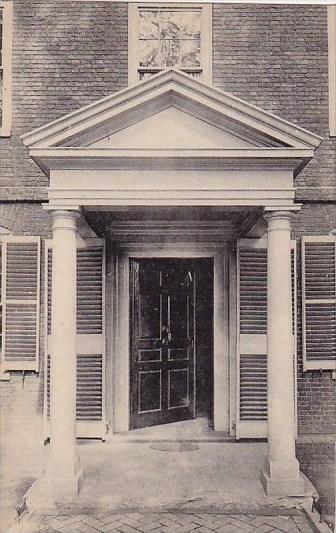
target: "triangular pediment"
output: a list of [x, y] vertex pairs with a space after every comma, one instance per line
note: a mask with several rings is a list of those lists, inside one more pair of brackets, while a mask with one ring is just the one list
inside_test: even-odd
[[108, 135], [90, 144], [90, 148], [139, 149], [217, 149], [242, 148], [250, 148], [255, 147], [255, 143], [249, 142], [244, 139], [222, 129], [172, 106], [116, 132]]
[[92, 147], [138, 147], [184, 148], [187, 144], [198, 148], [229, 148], [268, 147], [313, 148], [319, 145], [321, 138], [316, 135], [247, 103], [229, 94], [209, 86], [178, 71], [173, 69], [155, 75], [143, 82], [118, 92], [22, 136], [25, 144], [31, 148]]
[[314, 150], [323, 140], [318, 136], [233, 96], [173, 69], [155, 75], [143, 82], [118, 92], [22, 136], [23, 143], [29, 147], [30, 155], [48, 176], [53, 169], [120, 169], [201, 168], [205, 169], [228, 168], [275, 168], [281, 166], [290, 170], [296, 175], [314, 155]]

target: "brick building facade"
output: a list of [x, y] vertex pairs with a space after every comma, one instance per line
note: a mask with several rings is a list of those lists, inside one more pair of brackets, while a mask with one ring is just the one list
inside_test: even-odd
[[[231, 202], [223, 193], [218, 203], [214, 194], [211, 201], [190, 199], [160, 201], [146, 193], [135, 201], [104, 202], [73, 204], [83, 213], [76, 226], [83, 241], [97, 236], [105, 242], [101, 299], [103, 327], [94, 331], [102, 334], [104, 344], [98, 364], [102, 374], [93, 385], [85, 381], [85, 369], [77, 379], [84, 391], [77, 405], [77, 418], [84, 423], [79, 435], [106, 438], [105, 428], [109, 427], [109, 435], [132, 428], [133, 407], [126, 402], [123, 409], [130, 410], [125, 428], [125, 411], [115, 412], [123, 393], [114, 383], [115, 353], [121, 351], [125, 359], [129, 358], [123, 339], [115, 343], [118, 308], [115, 284], [118, 277], [117, 250], [127, 250], [127, 259], [146, 257], [139, 252], [148, 239], [148, 257], [177, 257], [176, 249], [193, 245], [191, 257], [198, 258], [197, 243], [211, 243], [216, 253], [200, 255], [214, 258], [223, 251], [227, 305], [215, 321], [228, 321], [230, 337], [216, 337], [216, 324], [212, 323], [216, 339], [204, 341], [213, 354], [213, 345], [227, 342], [227, 371], [220, 376], [226, 381], [227, 393], [215, 382], [222, 348], [215, 357], [215, 373], [208, 391], [214, 402], [206, 405], [214, 429], [224, 430], [234, 438], [266, 437], [266, 389], [253, 386], [265, 377], [265, 360], [251, 359], [245, 363], [239, 349], [239, 332], [266, 338], [265, 295], [250, 294], [253, 309], [246, 323], [260, 322], [255, 331], [243, 325], [244, 295], [235, 289], [244, 287], [244, 257], [249, 258], [248, 238], [254, 251], [264, 249], [253, 243], [265, 241], [266, 222], [262, 222], [263, 208], [296, 212], [291, 217], [294, 301], [296, 426], [299, 438], [336, 433], [335, 404], [335, 315], [336, 137], [331, 125], [330, 93], [332, 70], [331, 33], [335, 35], [333, 10], [329, 8], [329, 47], [328, 42], [328, 7], [323, 5], [207, 4], [212, 33], [209, 57], [204, 59], [211, 62], [211, 81], [179, 75], [174, 70], [144, 79], [133, 93], [118, 93], [129, 86], [130, 55], [137, 38], [129, 21], [131, 9], [127, 2], [94, 1], [6, 0], [1, 4], [5, 26], [5, 10], [12, 4], [11, 89], [11, 128], [0, 137], [0, 222], [3, 247], [2, 257], [3, 337], [1, 400], [9, 420], [41, 428], [41, 439], [48, 438], [49, 386], [47, 382], [47, 249], [53, 236], [51, 211], [45, 208], [49, 200], [53, 210], [71, 210], [71, 196], [55, 201], [69, 170], [85, 175], [86, 169], [80, 163], [60, 162], [61, 156], [42, 153], [44, 149], [67, 148], [81, 148], [98, 144], [103, 139], [112, 139], [104, 148], [113, 147], [113, 135], [123, 129], [121, 123], [108, 130], [114, 107], [122, 97], [144, 99], [146, 91], [152, 95], [137, 119], [120, 110], [131, 133], [116, 140], [118, 146], [142, 148], [133, 124], [142, 119], [144, 135], [150, 135], [152, 105], [153, 115], [182, 109], [183, 117], [167, 114], [167, 124], [176, 119], [176, 127], [187, 128], [200, 123], [206, 122], [209, 131], [200, 126], [200, 136], [212, 135], [236, 149], [251, 146], [278, 148], [309, 150], [287, 166], [294, 175], [294, 197], [282, 195], [277, 201]], [[21, 286], [10, 265], [10, 245], [16, 244], [19, 256], [23, 237], [34, 237], [41, 247], [38, 257], [37, 338], [38, 353], [25, 357], [25, 347], [12, 331], [21, 324], [11, 319], [10, 279]], [[250, 167], [229, 167], [258, 179], [252, 172], [280, 172], [284, 167], [269, 170], [260, 159], [250, 162]], [[255, 276], [246, 261], [247, 283], [266, 291], [266, 273]], [[179, 102], [173, 100], [154, 107], [162, 82]], [[322, 262], [310, 279], [309, 250], [315, 248]], [[108, 172], [118, 164], [90, 162], [87, 171]], [[309, 320], [309, 283], [316, 283], [311, 292], [317, 299], [317, 313]], [[207, 162], [193, 165], [213, 175], [219, 164]], [[153, 170], [149, 163], [138, 163], [133, 154], [133, 168], [138, 172]], [[16, 401], [23, 384], [27, 392], [24, 406]], [[12, 266], [20, 273], [20, 261], [14, 253]], [[195, 150], [204, 149], [196, 137], [190, 144]], [[202, 118], [193, 113], [197, 106], [205, 106]], [[84, 303], [83, 317], [93, 326]], [[229, 110], [235, 107], [241, 118], [230, 116]], [[96, 102], [107, 97], [105, 111]], [[179, 168], [177, 162], [166, 165], [169, 171]], [[99, 123], [99, 113], [107, 112], [104, 123]], [[217, 149], [216, 139], [204, 148]], [[208, 85], [225, 93], [208, 92]], [[138, 424], [161, 423], [151, 419]], [[280, 181], [274, 183], [273, 189], [281, 189]], [[161, 135], [160, 124], [153, 122], [154, 126]], [[205, 380], [206, 371], [195, 379]], [[212, 132], [217, 126], [224, 135]], [[255, 356], [252, 347], [245, 355]], [[91, 422], [96, 423], [95, 429], [87, 429]], [[223, 401], [225, 417], [219, 412]], [[245, 368], [253, 377], [244, 377]], [[2, 121], [6, 111], [4, 98]], [[88, 366], [90, 376], [96, 370]], [[49, 183], [50, 172], [55, 185]], [[66, 137], [66, 128], [73, 134]], [[206, 9], [202, 3], [195, 8]], [[227, 236], [221, 237], [219, 227]]]

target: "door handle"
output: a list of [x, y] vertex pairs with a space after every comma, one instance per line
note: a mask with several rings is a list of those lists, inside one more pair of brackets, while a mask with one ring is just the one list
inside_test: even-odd
[[162, 345], [166, 346], [166, 345], [170, 344], [172, 340], [172, 336], [171, 331], [170, 331], [168, 326], [163, 326], [162, 329]]
[[172, 339], [171, 333], [168, 333], [167, 336], [162, 339], [162, 346], [166, 346], [170, 344]]

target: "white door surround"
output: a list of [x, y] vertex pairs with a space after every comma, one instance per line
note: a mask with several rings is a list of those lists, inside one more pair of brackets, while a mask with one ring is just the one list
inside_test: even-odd
[[113, 401], [114, 409], [113, 431], [117, 433], [129, 431], [129, 421], [130, 405], [128, 384], [129, 380], [129, 300], [129, 258], [186, 258], [190, 259], [203, 258], [212, 258], [214, 262], [214, 427], [215, 431], [229, 432], [229, 339], [228, 318], [229, 314], [228, 305], [228, 266], [227, 247], [209, 246], [199, 246], [182, 244], [178, 247], [176, 244], [161, 246], [149, 244], [151, 245], [127, 247], [117, 255], [117, 284], [118, 288], [116, 306], [114, 329], [116, 333], [113, 349], [113, 381], [114, 397]]

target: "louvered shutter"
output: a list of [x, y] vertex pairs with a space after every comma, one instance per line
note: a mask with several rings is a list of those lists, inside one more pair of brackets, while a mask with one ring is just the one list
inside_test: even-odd
[[38, 371], [39, 361], [39, 324], [40, 302], [40, 237], [5, 237], [3, 244], [2, 263], [2, 298], [3, 303], [2, 326], [3, 333], [2, 356], [2, 363], [4, 370], [27, 370]]
[[0, 365], [2, 364], [2, 360], [3, 358], [2, 354], [3, 338], [3, 325], [2, 321], [3, 311], [3, 292], [2, 288], [3, 276], [3, 267], [2, 263], [3, 249], [3, 245], [1, 241], [0, 242], [0, 354], [1, 358], [0, 361]]
[[303, 237], [302, 242], [302, 277], [303, 333], [303, 364], [305, 370], [314, 369], [336, 369], [336, 241], [335, 237]]
[[[106, 429], [104, 399], [104, 380], [105, 366], [104, 333], [104, 250], [103, 240], [91, 239], [78, 244], [77, 253], [77, 402], [76, 406], [77, 432], [77, 437], [103, 437]], [[49, 437], [49, 425], [48, 420], [50, 408], [49, 404], [50, 392], [50, 355], [49, 351], [51, 330], [51, 314], [52, 240], [46, 249], [46, 269], [47, 275], [46, 300], [47, 318], [46, 322], [48, 334], [46, 345], [46, 361], [45, 366], [47, 370], [45, 384], [45, 408], [46, 422], [45, 437]]]
[[[263, 239], [257, 240], [242, 239], [238, 244], [237, 262], [238, 268], [238, 308], [237, 312], [238, 320], [238, 395], [238, 401], [236, 425], [236, 438], [266, 438], [267, 434], [267, 240]], [[292, 243], [292, 259], [291, 263], [292, 277], [293, 337], [293, 351], [295, 351], [296, 312], [295, 243]], [[295, 376], [296, 374], [296, 359], [294, 356], [293, 360]]]

